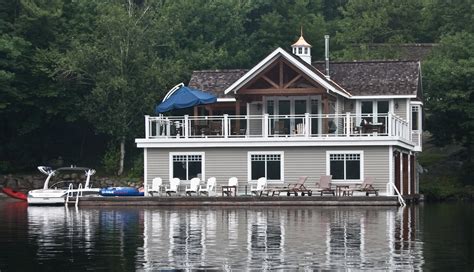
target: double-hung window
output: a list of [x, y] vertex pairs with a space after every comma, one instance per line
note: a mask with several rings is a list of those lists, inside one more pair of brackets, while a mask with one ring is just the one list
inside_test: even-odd
[[332, 176], [333, 181], [360, 181], [363, 176], [363, 151], [333, 151], [335, 152], [327, 151], [327, 174]]
[[283, 152], [248, 152], [248, 179], [254, 181], [258, 180], [259, 178], [264, 177], [269, 181], [283, 181], [284, 173], [283, 164]]
[[182, 180], [189, 180], [195, 177], [199, 176], [204, 179], [204, 152], [194, 152], [192, 153], [170, 153], [170, 178], [178, 178]]

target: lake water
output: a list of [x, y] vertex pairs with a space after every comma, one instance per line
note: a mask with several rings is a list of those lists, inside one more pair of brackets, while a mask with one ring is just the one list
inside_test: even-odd
[[22, 203], [0, 200], [0, 271], [43, 271], [104, 270], [109, 271], [210, 270], [255, 270], [353, 270], [431, 270], [472, 271], [474, 267], [474, 204], [428, 204], [412, 206], [403, 209], [395, 207], [264, 207], [168, 208], [97, 208], [29, 207]]

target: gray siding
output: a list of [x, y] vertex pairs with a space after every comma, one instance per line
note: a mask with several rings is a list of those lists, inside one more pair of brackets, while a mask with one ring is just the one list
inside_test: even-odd
[[[394, 112], [395, 114], [405, 120], [407, 120], [407, 106], [410, 104], [407, 104], [407, 99], [394, 99]], [[398, 102], [398, 110], [395, 106]]]
[[248, 151], [284, 151], [284, 179], [286, 183], [291, 183], [297, 181], [299, 176], [309, 176], [307, 183], [312, 187], [314, 187], [320, 176], [326, 174], [326, 151], [340, 151], [344, 150], [355, 151], [363, 151], [364, 161], [364, 176], [371, 176], [375, 178], [375, 186], [383, 192], [385, 191], [389, 176], [388, 147], [293, 147], [271, 148], [206, 148], [166, 149], [148, 148], [148, 169], [147, 173], [148, 181], [149, 184], [153, 178], [158, 176], [163, 178], [165, 185], [169, 181], [169, 152], [205, 152], [205, 178], [213, 177], [217, 178], [218, 186], [227, 184], [229, 178], [233, 176], [237, 177], [241, 186], [247, 185], [248, 159]]
[[342, 113], [351, 112], [349, 113], [355, 114], [356, 112], [356, 100], [352, 100], [344, 98], [344, 109]]

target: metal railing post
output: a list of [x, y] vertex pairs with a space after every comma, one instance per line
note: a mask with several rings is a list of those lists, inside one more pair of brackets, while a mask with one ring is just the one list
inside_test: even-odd
[[387, 130], [388, 136], [394, 136], [392, 135], [393, 131], [392, 125], [393, 121], [393, 117], [392, 113], [389, 112], [388, 115], [387, 127], [388, 131]]
[[306, 138], [310, 137], [311, 133], [310, 132], [310, 115], [309, 113], [305, 113], [305, 118], [304, 116], [305, 123], [304, 134]]
[[150, 126], [149, 117], [150, 117], [149, 115], [145, 115], [145, 138], [148, 139], [149, 139], [150, 133]]
[[228, 138], [229, 132], [229, 123], [228, 114], [224, 114], [223, 124], [224, 134], [223, 133], [224, 137], [224, 138]]
[[345, 123], [346, 121], [346, 125], [345, 127], [346, 131], [346, 135], [348, 138], [351, 134], [352, 128], [351, 116], [350, 112], [346, 112]]
[[189, 136], [189, 115], [184, 115], [184, 138], [188, 138]]
[[265, 113], [267, 114], [264, 114], [263, 131], [263, 136], [264, 138], [268, 138], [269, 128], [269, 114]]

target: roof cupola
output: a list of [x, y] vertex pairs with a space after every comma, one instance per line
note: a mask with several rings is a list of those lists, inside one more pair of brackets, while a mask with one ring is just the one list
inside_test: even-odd
[[292, 48], [292, 53], [297, 56], [298, 56], [307, 63], [311, 65], [311, 48], [312, 46], [308, 43], [306, 42], [303, 36], [303, 29], [301, 26], [301, 34], [299, 39], [291, 46]]

